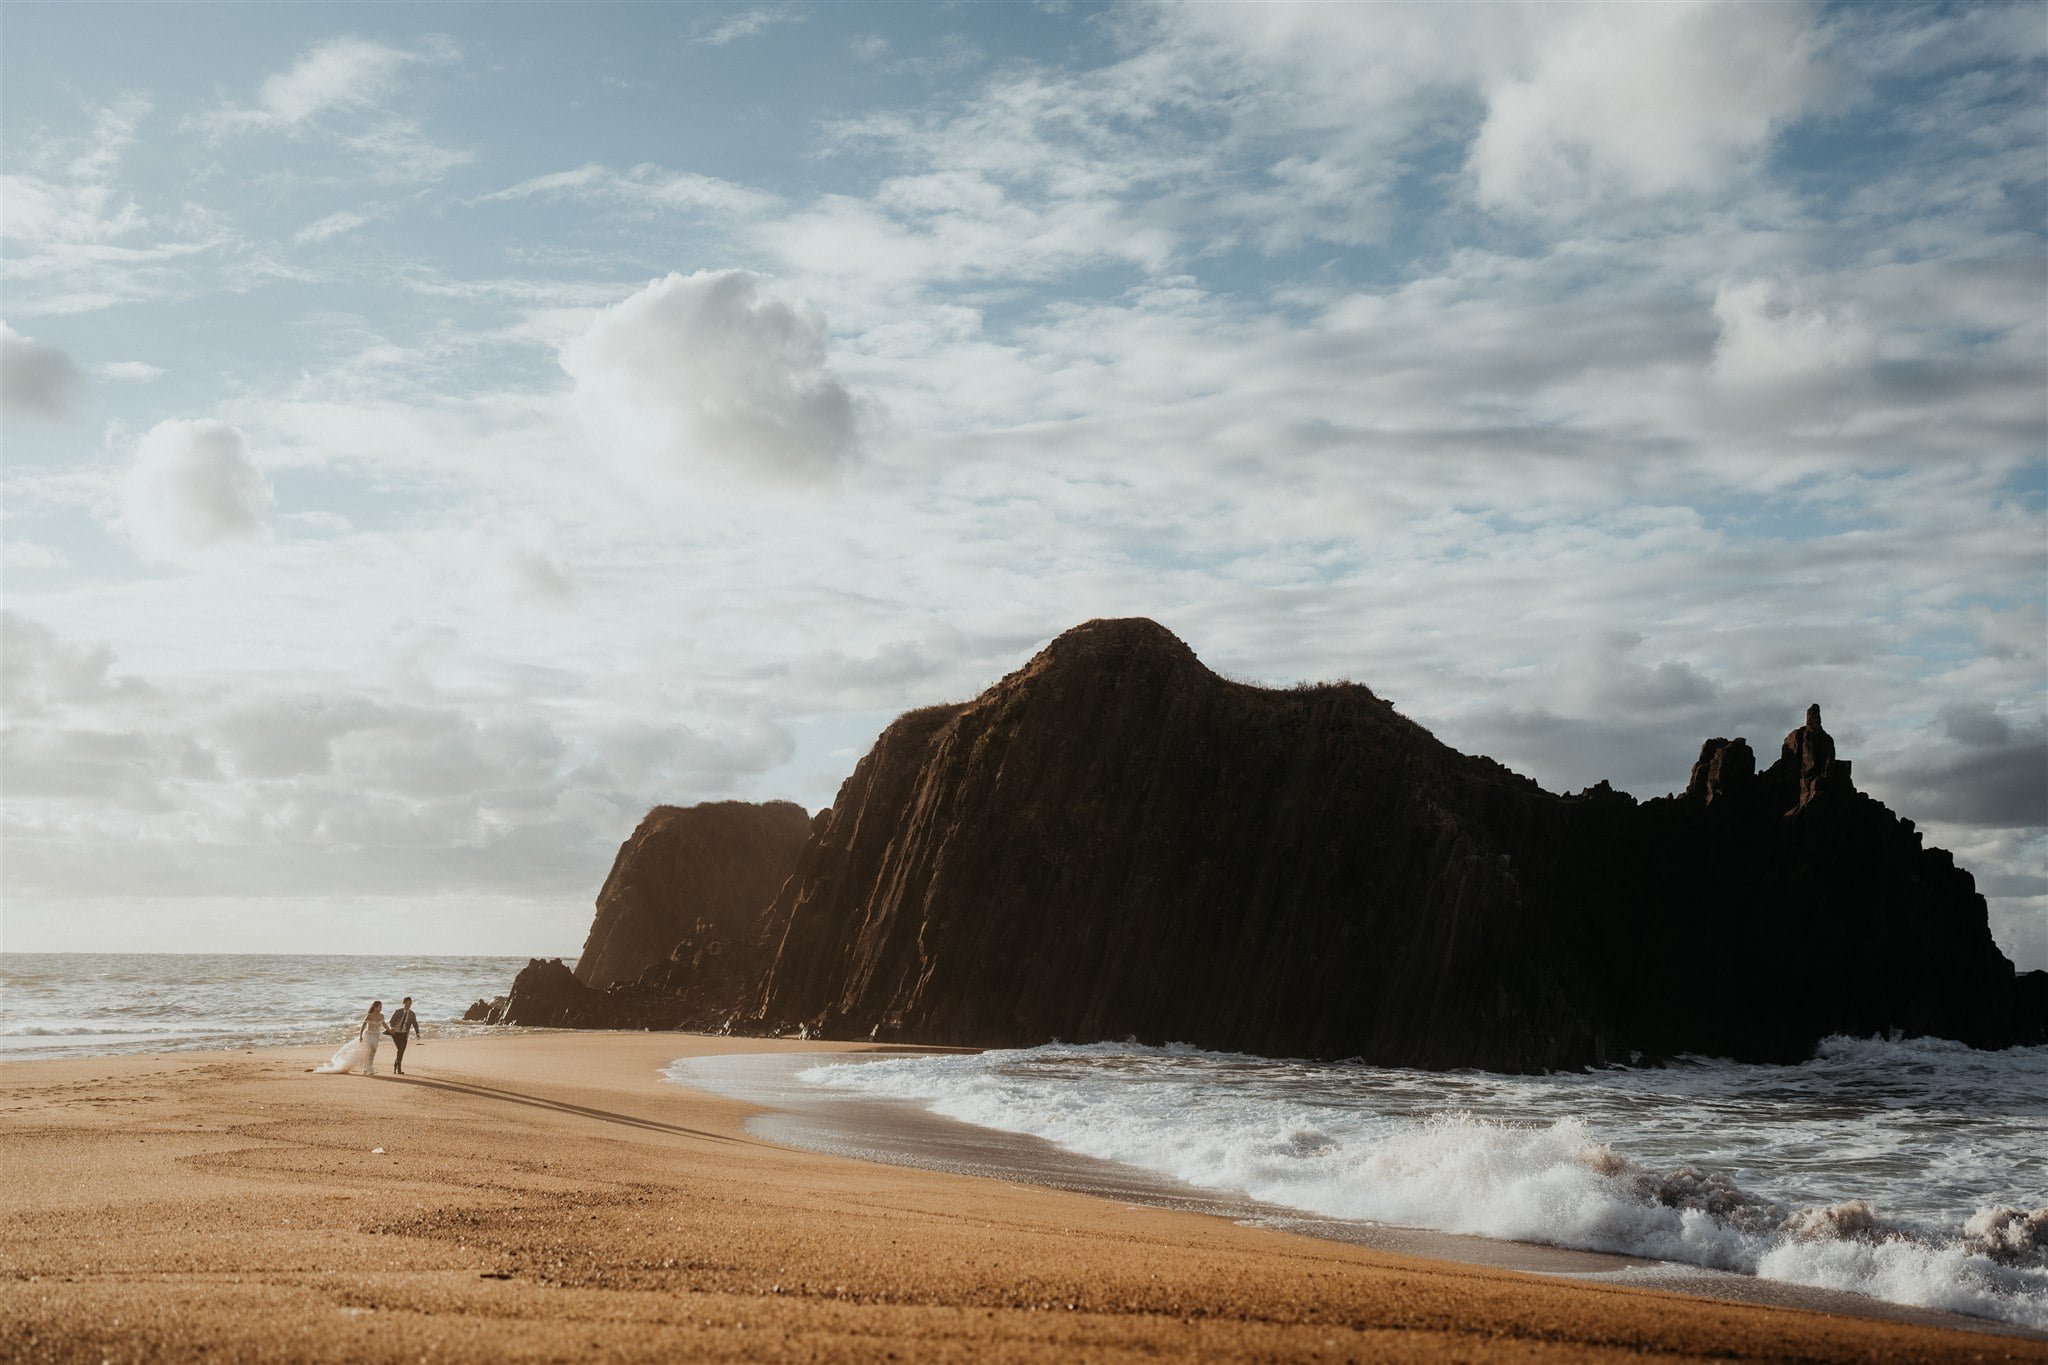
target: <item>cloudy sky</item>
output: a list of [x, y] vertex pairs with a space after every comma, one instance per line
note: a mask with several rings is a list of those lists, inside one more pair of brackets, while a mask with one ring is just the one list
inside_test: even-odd
[[1745, 734], [1767, 759], [1813, 700], [1869, 789], [1978, 874], [2007, 952], [2048, 967], [2048, 20], [2039, 6], [627, 6], [13, 5], [4, 12], [4, 865], [6, 949], [574, 952], [615, 847], [652, 802], [783, 796], [819, 808], [895, 712], [976, 693], [1065, 627], [1098, 615], [1152, 615], [1236, 678], [1365, 680], [1449, 742], [1573, 791], [1603, 778], [1646, 798], [1681, 787], [1702, 738]]

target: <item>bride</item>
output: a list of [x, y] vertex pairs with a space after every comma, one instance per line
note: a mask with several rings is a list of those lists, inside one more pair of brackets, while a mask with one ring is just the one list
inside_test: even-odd
[[341, 1073], [358, 1071], [368, 1075], [375, 1075], [374, 1062], [377, 1049], [385, 1030], [385, 1020], [380, 1001], [373, 1001], [359, 1026], [356, 1036], [340, 1048], [329, 1061], [311, 1070], [321, 1073]]

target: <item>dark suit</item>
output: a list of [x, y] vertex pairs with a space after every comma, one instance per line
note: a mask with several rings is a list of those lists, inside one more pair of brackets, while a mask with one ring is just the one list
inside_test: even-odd
[[420, 1033], [418, 1022], [413, 1010], [401, 1006], [388, 1018], [386, 1028], [394, 1043], [396, 1051], [393, 1066], [394, 1073], [402, 1074], [404, 1054], [411, 1037]]

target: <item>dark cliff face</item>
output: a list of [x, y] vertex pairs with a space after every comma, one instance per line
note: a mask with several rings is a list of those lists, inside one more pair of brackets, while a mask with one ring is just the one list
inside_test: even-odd
[[809, 834], [811, 819], [801, 807], [780, 800], [760, 804], [725, 800], [686, 807], [660, 806], [650, 811], [621, 849], [596, 901], [596, 915], [574, 973], [579, 982], [599, 988], [633, 980], [668, 956], [686, 936], [701, 938], [705, 948], [753, 935], [763, 912], [793, 868]]
[[1594, 1025], [1570, 971], [1545, 947], [1554, 934], [1485, 827], [1488, 803], [1542, 798], [1532, 783], [1441, 745], [1359, 685], [1274, 692], [1221, 680], [1165, 629], [1146, 621], [1099, 621], [1077, 628], [969, 706], [915, 713], [890, 728], [850, 780], [772, 913], [789, 921], [757, 1010], [763, 1025], [803, 1025], [820, 1034], [982, 1045], [1136, 1038], [1274, 1054], [1353, 1055], [1420, 1064], [1480, 1059], [1521, 1069], [1556, 1064], [1590, 1050]]
[[1967, 873], [1853, 785], [1814, 709], [1764, 773], [1744, 742], [1709, 741], [1685, 795], [1642, 804], [1602, 787], [1576, 797], [1555, 796], [1486, 759], [1457, 754], [1356, 684], [1272, 692], [1219, 679], [1170, 633], [1148, 621], [1095, 621], [1070, 632], [971, 704], [912, 712], [890, 727], [841, 790], [767, 916], [771, 948], [743, 1027], [978, 1046], [1135, 1038], [1273, 1055], [1352, 1056], [1399, 1064], [1534, 1069], [1693, 1051], [1760, 1059], [1795, 1060], [1829, 1032], [1928, 1032], [1992, 1047], [2042, 1037], [2037, 985], [2016, 986]]

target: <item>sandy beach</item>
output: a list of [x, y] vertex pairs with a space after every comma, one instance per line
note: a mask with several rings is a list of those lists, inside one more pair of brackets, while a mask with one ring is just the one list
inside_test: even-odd
[[1573, 1360], [1642, 1355], [1763, 1360], [2048, 1360], [2040, 1340], [1586, 1283], [1404, 1255], [1036, 1186], [862, 1162], [775, 1145], [747, 1131], [748, 1105], [661, 1080], [676, 1057], [832, 1046], [653, 1034], [543, 1034], [432, 1039], [403, 1078], [309, 1075], [328, 1048], [0, 1063], [0, 1355], [10, 1360], [267, 1359], [1119, 1359], [1123, 1358]]

